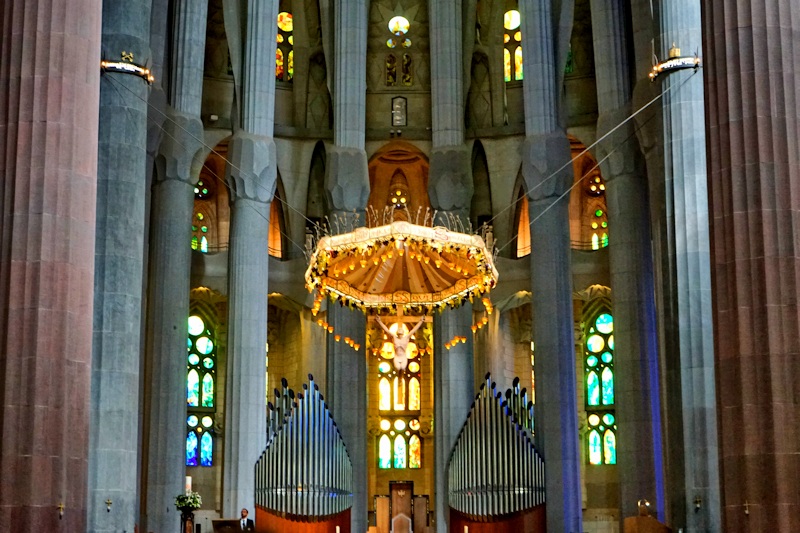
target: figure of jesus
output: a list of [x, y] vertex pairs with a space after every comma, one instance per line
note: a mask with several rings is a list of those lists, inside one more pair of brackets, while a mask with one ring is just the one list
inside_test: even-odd
[[403, 323], [399, 323], [397, 328], [398, 334], [394, 334], [381, 320], [377, 315], [376, 320], [379, 325], [386, 333], [391, 338], [394, 345], [395, 354], [393, 359], [393, 363], [396, 370], [400, 371], [406, 369], [408, 363], [408, 359], [406, 351], [408, 345], [411, 338], [424, 322], [424, 315], [419, 321], [409, 332], [407, 326]]

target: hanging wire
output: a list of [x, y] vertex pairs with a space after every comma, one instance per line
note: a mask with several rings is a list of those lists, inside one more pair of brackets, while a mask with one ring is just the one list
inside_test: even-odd
[[[653, 115], [637, 126], [631, 134], [621, 143], [616, 144], [613, 149], [584, 174], [580, 179], [575, 181], [568, 189], [547, 206], [535, 217], [528, 224], [529, 230], [533, 224], [573, 190], [578, 185], [591, 176], [592, 172], [600, 167], [600, 165], [623, 146], [656, 116]], [[590, 148], [595, 146], [613, 132], [650, 105], [666, 94], [675, 87], [681, 87], [689, 81], [694, 73], [679, 84], [671, 86], [663, 90], [660, 94], [595, 142], [588, 148], [582, 151], [575, 159], [577, 159], [586, 153]], [[512, 237], [508, 242], [496, 250], [494, 254], [498, 254], [516, 240]], [[551, 178], [566, 167], [565, 165], [548, 177], [545, 181]], [[504, 211], [521, 201], [523, 197], [521, 196], [508, 207]]]
[[[169, 121], [197, 141], [211, 153], [216, 155], [233, 168], [241, 172], [243, 171], [221, 153], [196, 136], [190, 131], [184, 128], [165, 113], [152, 104], [146, 99], [141, 97], [125, 85], [120, 83], [112, 77], [108, 77], [113, 83], [113, 87], [122, 99], [122, 95], [117, 87], [118, 85], [122, 87], [142, 101], [149, 107], [161, 115], [164, 119]], [[232, 194], [235, 194], [227, 180], [220, 176], [214, 171], [210, 167], [206, 166], [207, 171]], [[276, 195], [272, 197], [277, 200], [286, 207], [302, 216], [308, 223], [315, 224], [315, 222], [311, 220], [303, 213], [292, 206], [280, 197]], [[182, 148], [186, 148], [183, 144], [166, 130], [162, 124], [154, 122], [159, 127], [162, 132]], [[301, 246], [293, 240], [286, 232], [281, 231], [281, 234], [293, 245], [302, 252], [305, 252], [305, 246]], [[251, 204], [246, 204], [248, 208], [252, 209], [263, 219], [268, 223], [271, 222], [259, 212]], [[268, 194], [270, 191], [262, 185], [256, 181], [255, 186]]]
[[[555, 177], [562, 171], [571, 165], [574, 159], [580, 158], [628, 122], [637, 116], [656, 102], [663, 97], [675, 87], [679, 87], [686, 83], [691, 76], [678, 85], [672, 85], [664, 90], [629, 116], [590, 145], [583, 150], [576, 156], [554, 171], [543, 180], [530, 189], [529, 194], [545, 184], [551, 179]], [[513, 201], [506, 207], [491, 218], [486, 224], [490, 224], [501, 215], [513, 207], [522, 200], [522, 196]]]

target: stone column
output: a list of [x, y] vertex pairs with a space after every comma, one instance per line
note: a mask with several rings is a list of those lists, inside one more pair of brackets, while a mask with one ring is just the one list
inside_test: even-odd
[[277, 3], [249, 0], [247, 4], [247, 22], [242, 97], [242, 130], [235, 134], [230, 144], [230, 163], [226, 171], [232, 193], [231, 228], [228, 273], [229, 316], [225, 440], [223, 491], [223, 516], [237, 516], [241, 508], [254, 509], [255, 479], [253, 466], [266, 447], [265, 348], [267, 341], [269, 238], [270, 205], [277, 183], [277, 163], [275, 143], [273, 139], [275, 94], [274, 58], [276, 53]]
[[145, 480], [147, 493], [142, 530], [164, 532], [176, 530], [180, 523], [180, 514], [174, 507], [174, 497], [183, 491], [185, 467], [186, 409], [186, 346], [191, 264], [191, 220], [194, 199], [193, 186], [202, 164], [196, 157], [202, 153], [203, 128], [200, 119], [207, 3], [181, 0], [175, 6], [175, 23], [170, 107], [161, 144], [156, 157], [156, 173], [152, 192], [146, 359], [145, 381], [149, 407], [146, 419], [147, 433], [143, 462], [146, 466]]
[[533, 321], [533, 338], [536, 343], [537, 413], [537, 445], [546, 463], [547, 521], [549, 531], [582, 532], [581, 492], [577, 427], [578, 423], [573, 324], [568, 195], [564, 194], [572, 184], [571, 156], [569, 143], [559, 119], [558, 85], [560, 62], [556, 61], [554, 18], [549, 3], [530, 0], [520, 0], [523, 46], [525, 53], [524, 97], [526, 138], [523, 147], [523, 162], [522, 173], [528, 190], [531, 227], [531, 278]]
[[[683, 447], [678, 448], [683, 456], [683, 489], [676, 496], [682, 499], [682, 515], [672, 517], [673, 528], [684, 527], [686, 532], [721, 531], [719, 471], [716, 402], [714, 376], [714, 336], [711, 294], [709, 212], [706, 169], [703, 70], [676, 72], [662, 78], [661, 89], [673, 89], [663, 97], [666, 196], [672, 200], [666, 221], [674, 240], [671, 244], [670, 262], [675, 273], [675, 314], [669, 317], [676, 338], [672, 340], [680, 355], [680, 393], [683, 422]], [[689, 55], [701, 50], [701, 17], [699, 0], [679, 0], [660, 2], [660, 57], [667, 57], [673, 42], [684, 50], [682, 55]], [[694, 501], [699, 498], [699, 510]]]
[[[469, 224], [469, 212], [474, 188], [471, 169], [470, 150], [464, 144], [464, 91], [462, 51], [462, 0], [443, 0], [429, 3], [431, 63], [431, 71], [437, 73], [431, 79], [432, 119], [432, 135], [433, 145], [430, 158], [430, 180], [428, 188], [431, 204], [439, 213], [436, 223], [458, 231], [465, 231]], [[434, 317], [434, 369], [435, 509], [436, 531], [442, 533], [449, 531], [448, 462], [452, 448], [469, 412], [475, 394], [473, 344], [470, 328], [472, 321], [472, 305], [466, 304], [459, 309], [446, 311]], [[444, 346], [456, 335], [466, 336], [469, 342], [457, 344], [448, 351]]]
[[[659, 519], [664, 520], [665, 502], [657, 334], [654, 293], [654, 278], [649, 226], [648, 189], [643, 157], [639, 149], [633, 121], [629, 121], [598, 146], [598, 154], [607, 187], [606, 193], [609, 223], [609, 254], [614, 322], [615, 358], [615, 407], [617, 423], [617, 464], [622, 518], [638, 514], [637, 500], [644, 498], [650, 501]], [[630, 116], [631, 84], [625, 34], [625, 4], [622, 0], [592, 1], [592, 17], [598, 98], [598, 138], [610, 132]]]
[[796, 346], [800, 328], [797, 302], [800, 295], [800, 259], [797, 254], [800, 169], [800, 113], [797, 100], [800, 93], [800, 72], [796, 65], [800, 48], [800, 5], [792, 0], [703, 0], [703, 48], [705, 55], [706, 130], [711, 218], [712, 281], [715, 340], [717, 403], [720, 415], [719, 436], [723, 510], [722, 530], [732, 533], [800, 530], [800, 481], [797, 464], [800, 448], [797, 429], [800, 374]]
[[[330, 216], [349, 221], [344, 226], [364, 225], [364, 214], [369, 194], [368, 168], [365, 147], [367, 17], [368, 3], [363, 0], [336, 0], [333, 4], [334, 18], [333, 83], [334, 143], [327, 155], [326, 176], [326, 187], [332, 210]], [[368, 506], [367, 489], [368, 483], [366, 414], [367, 410], [366, 353], [363, 349], [356, 353], [343, 342], [336, 343], [329, 334], [327, 344], [327, 392], [328, 404], [342, 434], [353, 464], [354, 499], [351, 518], [352, 531], [367, 531]], [[334, 326], [337, 334], [358, 339], [365, 339], [365, 323], [363, 315], [335, 305], [328, 305], [328, 322]]]
[[[101, 82], [98, 152], [98, 178], [95, 261], [91, 431], [89, 438], [89, 496], [88, 531], [108, 531], [133, 530], [138, 518], [138, 482], [139, 428], [139, 397], [141, 356], [143, 249], [145, 230], [147, 98], [149, 90], [146, 81], [136, 76], [107, 72]], [[132, 4], [104, 2], [102, 58], [120, 61], [122, 50], [133, 54], [133, 62], [142, 66], [150, 63], [150, 1], [137, 0]], [[110, 513], [105, 502], [110, 499], [113, 503]]]
[[0, 140], [0, 313], [0, 388], [3, 392], [0, 425], [0, 530], [25, 533], [44, 531], [85, 531], [87, 510], [87, 468], [90, 410], [91, 361], [97, 149], [100, 68], [101, 13], [100, 2], [87, 0], [23, 0], [4, 3], [0, 15]]

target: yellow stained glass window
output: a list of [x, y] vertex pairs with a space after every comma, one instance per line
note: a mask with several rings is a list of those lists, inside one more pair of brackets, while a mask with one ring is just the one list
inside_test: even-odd
[[410, 437], [409, 444], [409, 468], [416, 469], [421, 467], [421, 441], [419, 437], [415, 435]]
[[507, 30], [514, 30], [519, 28], [521, 20], [519, 11], [515, 10], [508, 10], [504, 15], [504, 28]]
[[409, 30], [410, 26], [410, 22], [405, 17], [401, 16], [396, 16], [391, 18], [388, 24], [389, 31], [395, 35], [401, 35], [406, 34]]
[[522, 47], [518, 46], [514, 52], [515, 62], [515, 80], [523, 80], [523, 64]]
[[512, 72], [511, 67], [511, 55], [509, 49], [504, 49], [504, 79], [507, 83], [512, 80], [511, 73]]
[[387, 410], [387, 411], [391, 409], [391, 387], [388, 378], [381, 378], [379, 385], [379, 409], [382, 410]]
[[282, 81], [284, 72], [284, 55], [282, 50], [279, 47], [276, 51], [276, 78]]
[[409, 382], [409, 403], [408, 410], [420, 410], [421, 402], [421, 396], [420, 383], [418, 379], [414, 377]]
[[406, 409], [405, 400], [405, 380], [395, 376], [394, 381], [394, 409], [397, 411], [403, 411]]
[[292, 14], [286, 12], [282, 12], [278, 14], [277, 23], [279, 29], [284, 32], [291, 33], [293, 30], [293, 19]]

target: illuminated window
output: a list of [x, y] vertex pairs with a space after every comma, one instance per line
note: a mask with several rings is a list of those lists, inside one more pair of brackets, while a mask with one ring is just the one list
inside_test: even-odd
[[520, 188], [517, 205], [517, 214], [516, 257], [519, 258], [531, 254], [531, 238], [530, 227], [529, 202], [524, 190]]
[[591, 245], [593, 250], [597, 250], [604, 247], [608, 246], [608, 218], [606, 210], [605, 191], [606, 187], [605, 182], [598, 172], [588, 178], [588, 183], [585, 188], [585, 193], [589, 200], [588, 204], [592, 206], [593, 210], [589, 219], [589, 223], [591, 228]]
[[[386, 72], [385, 79], [386, 86], [393, 86], [397, 85], [399, 80], [402, 85], [409, 86], [413, 85], [413, 57], [408, 53], [401, 53], [402, 49], [409, 49], [412, 45], [412, 39], [407, 35], [411, 26], [409, 20], [402, 16], [396, 16], [391, 18], [387, 26], [387, 29], [390, 35], [386, 40], [386, 44], [389, 49], [398, 50], [397, 54], [391, 53], [386, 56], [385, 65]], [[400, 71], [398, 79], [398, 70]]]
[[277, 23], [278, 29], [277, 38], [276, 61], [276, 80], [284, 82], [292, 82], [294, 73], [293, 64], [293, 18], [291, 13], [283, 11], [278, 14]]
[[508, 10], [504, 16], [504, 78], [506, 82], [515, 81], [523, 80], [523, 65], [522, 46], [520, 26], [520, 13], [516, 10]]
[[587, 446], [589, 463], [593, 465], [616, 464], [616, 427], [615, 409], [614, 343], [613, 317], [608, 309], [604, 307], [591, 314], [585, 334], [584, 352], [586, 405], [588, 428]]
[[213, 434], [214, 416], [216, 408], [216, 337], [213, 328], [197, 315], [191, 315], [188, 320], [187, 355], [187, 378], [186, 382], [187, 410], [186, 466], [200, 466], [209, 467], [213, 465], [213, 449], [214, 441]]
[[192, 230], [191, 245], [192, 249], [204, 253], [208, 253], [209, 249], [210, 222], [209, 209], [213, 204], [210, 200], [213, 198], [215, 190], [213, 181], [201, 176], [194, 188], [195, 199], [194, 204], [194, 211], [191, 226]]
[[[422, 379], [420, 361], [421, 350], [417, 346], [418, 340], [413, 336], [406, 349], [409, 361], [406, 370], [398, 372], [392, 363], [395, 353], [393, 344], [382, 331], [371, 341], [373, 353], [378, 357], [377, 372], [378, 406], [381, 416], [378, 440], [378, 467], [382, 469], [422, 468], [422, 445], [420, 417], [422, 408]], [[400, 326], [396, 323], [389, 325], [391, 331], [395, 334]]]

